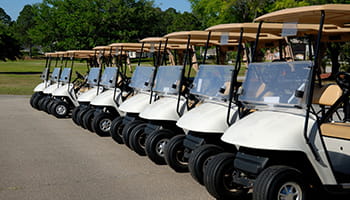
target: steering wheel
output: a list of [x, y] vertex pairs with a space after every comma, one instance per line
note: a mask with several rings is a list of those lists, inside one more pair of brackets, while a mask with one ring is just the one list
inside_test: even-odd
[[336, 81], [339, 86], [343, 89], [350, 89], [350, 73], [344, 72], [338, 72], [336, 76]]
[[84, 79], [84, 76], [77, 71], [75, 72], [76, 74], [78, 79]]

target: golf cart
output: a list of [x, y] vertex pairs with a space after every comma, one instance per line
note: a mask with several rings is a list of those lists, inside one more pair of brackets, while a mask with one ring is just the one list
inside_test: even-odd
[[[102, 81], [100, 85], [104, 87], [104, 91], [97, 96], [90, 102], [89, 109], [82, 117], [83, 121], [83, 127], [84, 127], [100, 136], [110, 136], [109, 132], [114, 118], [125, 115], [119, 108], [120, 104], [133, 94], [133, 90], [129, 86], [130, 78], [127, 77], [126, 73], [128, 66], [130, 69], [130, 61], [129, 52], [136, 52], [140, 49], [141, 45], [136, 43], [115, 43], [110, 45], [109, 46], [112, 52], [116, 52], [109, 57], [115, 56], [116, 59], [114, 63], [117, 67], [107, 67], [102, 78]], [[123, 67], [123, 59], [125, 64]], [[113, 64], [112, 62], [109, 63]]]
[[68, 117], [74, 107], [76, 107], [80, 104], [77, 102], [78, 94], [79, 90], [84, 86], [86, 82], [86, 78], [82, 75], [76, 71], [76, 77], [72, 82], [72, 72], [74, 64], [74, 59], [90, 59], [90, 55], [94, 52], [87, 50], [72, 50], [67, 52], [67, 56], [71, 61], [71, 67], [66, 67], [63, 69], [59, 80], [61, 84], [61, 86], [53, 91], [51, 99], [48, 101], [46, 111], [51, 114], [58, 118], [64, 118]]
[[45, 53], [46, 61], [44, 69], [40, 77], [40, 78], [42, 81], [41, 83], [37, 85], [34, 89], [34, 92], [30, 99], [30, 104], [33, 108], [38, 109], [38, 101], [44, 96], [43, 91], [46, 88], [51, 84], [52, 84], [49, 76], [50, 72], [50, 68], [52, 59], [52, 56], [55, 54], [53, 53]]
[[[151, 90], [153, 83], [157, 67], [152, 67], [154, 66], [158, 66], [160, 62], [161, 46], [164, 38], [146, 38], [141, 41], [141, 53], [139, 54], [139, 58], [138, 63], [132, 76], [130, 84], [134, 91], [134, 95], [122, 103], [119, 108], [121, 111], [125, 113], [125, 116], [120, 116], [114, 119], [110, 130], [110, 134], [115, 142], [120, 144], [124, 144], [129, 145], [129, 143], [123, 136], [129, 136], [129, 128], [130, 130], [141, 122], [138, 115], [143, 109], [153, 101], [153, 94]], [[145, 51], [149, 51], [153, 55], [153, 66], [145, 66], [141, 66], [141, 62], [143, 55]], [[159, 47], [156, 47], [155, 43], [159, 43]]]
[[75, 124], [80, 125], [82, 124], [82, 117], [85, 112], [89, 109], [89, 105], [92, 99], [102, 92], [103, 88], [103, 87], [100, 86], [100, 80], [103, 68], [106, 67], [103, 65], [107, 62], [105, 60], [106, 55], [105, 51], [108, 50], [109, 52], [110, 47], [106, 46], [98, 46], [93, 48], [94, 54], [90, 56], [94, 58], [90, 65], [94, 67], [89, 68], [89, 74], [87, 78], [87, 87], [85, 88], [89, 89], [83, 93], [79, 96], [77, 100], [79, 104], [79, 106], [75, 107], [72, 112], [72, 119]]
[[349, 103], [350, 75], [344, 72], [337, 74], [336, 84], [323, 85], [320, 76], [320, 53], [321, 41], [326, 39], [329, 41], [343, 39], [348, 33], [336, 30], [326, 30], [326, 24], [334, 24], [341, 27], [336, 29], [348, 30], [343, 26], [349, 22], [350, 5], [340, 5], [334, 4], [287, 9], [267, 14], [256, 19], [261, 25], [265, 22], [287, 22], [285, 28], [296, 31], [296, 23], [289, 23], [294, 20], [300, 23], [319, 23], [319, 29], [315, 42], [315, 56], [313, 61], [276, 62], [268, 63], [250, 63], [239, 99], [245, 106], [257, 110], [235, 123], [227, 129], [221, 139], [238, 149], [238, 153], [221, 153], [209, 160], [204, 170], [204, 183], [208, 192], [217, 198], [241, 199], [251, 189], [253, 189], [253, 199], [257, 200], [278, 199], [314, 199], [307, 194], [312, 189], [317, 190], [321, 188], [329, 192], [349, 192], [350, 176], [349, 165], [350, 161], [349, 140]]

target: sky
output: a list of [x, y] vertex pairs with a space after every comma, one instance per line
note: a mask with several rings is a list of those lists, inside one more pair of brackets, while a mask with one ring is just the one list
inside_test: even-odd
[[[22, 10], [25, 5], [30, 4], [39, 3], [43, 1], [41, 0], [0, 0], [0, 7], [4, 9], [6, 13], [10, 16], [12, 20], [16, 20], [18, 16], [20, 11]], [[180, 12], [186, 12], [184, 11], [190, 12], [191, 10], [190, 4], [188, 0], [154, 0], [155, 4], [156, 7], [160, 7], [162, 10], [166, 10], [167, 8], [171, 7], [175, 9]]]

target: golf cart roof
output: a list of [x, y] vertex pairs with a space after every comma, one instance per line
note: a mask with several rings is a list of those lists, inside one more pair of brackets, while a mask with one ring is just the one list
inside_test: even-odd
[[70, 50], [66, 52], [69, 56], [73, 56], [75, 58], [89, 58], [92, 56], [90, 55], [94, 53], [94, 51], [92, 50]]
[[259, 17], [255, 19], [255, 21], [276, 22], [282, 23], [283, 22], [296, 22], [305, 24], [319, 24], [321, 16], [321, 11], [324, 11], [326, 16], [324, 23], [327, 24], [334, 24], [343, 27], [350, 23], [350, 4], [327, 4], [323, 5], [308, 6], [293, 8], [285, 9], [269, 13]]

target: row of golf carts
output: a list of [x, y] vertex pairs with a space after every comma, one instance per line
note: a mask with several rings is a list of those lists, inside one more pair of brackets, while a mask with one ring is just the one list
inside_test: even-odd
[[[159, 38], [145, 38], [139, 43], [116, 43], [105, 46], [100, 46], [88, 51], [72, 51], [48, 53], [45, 69], [41, 77], [43, 82], [36, 87], [30, 102], [34, 108], [45, 111], [59, 118], [72, 117], [74, 123], [101, 136], [111, 136], [118, 144], [124, 144], [141, 156], [146, 156], [157, 165], [166, 164], [177, 172], [189, 172], [194, 179], [205, 187], [212, 196], [219, 199], [243, 199], [252, 194], [254, 200], [287, 199], [313, 199], [319, 191], [337, 194], [349, 194], [350, 188], [350, 73], [340, 72], [335, 76], [336, 82], [324, 81], [321, 77], [321, 61], [324, 56], [322, 45], [350, 41], [350, 5], [331, 4], [281, 10], [258, 17], [255, 23], [241, 23], [216, 25], [204, 31], [186, 31], [171, 33]], [[75, 59], [87, 59], [87, 75], [76, 73], [74, 81], [72, 74]], [[274, 52], [276, 57], [271, 63], [262, 59], [267, 52]], [[216, 60], [207, 60], [209, 50], [216, 50]], [[248, 65], [244, 79], [240, 74], [242, 64]], [[145, 57], [152, 57], [152, 63], [144, 63]], [[227, 64], [227, 58], [233, 59], [234, 63]], [[136, 59], [131, 57], [131, 52], [138, 55]], [[133, 59], [137, 64], [135, 68], [131, 65]], [[52, 64], [54, 68], [49, 74]]]

